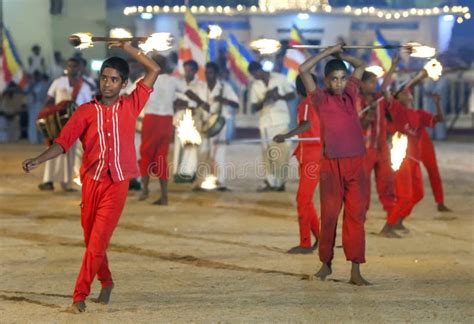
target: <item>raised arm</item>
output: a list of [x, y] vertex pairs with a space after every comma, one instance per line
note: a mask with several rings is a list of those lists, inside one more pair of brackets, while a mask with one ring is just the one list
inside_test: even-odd
[[145, 70], [145, 74], [143, 79], [143, 83], [150, 88], [152, 88], [160, 72], [159, 66], [150, 58], [143, 52], [132, 46], [128, 43], [114, 41], [108, 43], [109, 48], [113, 48], [116, 47], [121, 48], [130, 55], [138, 62], [144, 66]]
[[311, 72], [315, 65], [323, 59], [334, 54], [341, 52], [342, 48], [342, 44], [338, 44], [338, 45], [326, 48], [326, 49], [316, 55], [309, 58], [302, 64], [299, 67], [299, 72], [304, 85], [306, 89], [307, 93], [313, 92], [317, 88], [317, 84], [313, 79]]
[[384, 77], [383, 84], [382, 82], [381, 89], [382, 93], [385, 93], [392, 80], [392, 76], [394, 72], [400, 61], [400, 57], [399, 53], [396, 53], [392, 59], [391, 65]]
[[417, 75], [406, 84], [404, 88], [406, 89], [408, 88], [412, 88], [417, 84], [428, 76], [428, 74], [426, 70], [425, 69], [421, 69]]
[[444, 122], [445, 120], [445, 118], [443, 110], [441, 106], [439, 94], [435, 93], [432, 94], [432, 99], [436, 107], [436, 114], [435, 116], [436, 122]]
[[337, 54], [339, 58], [350, 63], [354, 68], [355, 69], [352, 75], [354, 77], [360, 80], [365, 70], [366, 65], [364, 61], [359, 58], [341, 52]]
[[392, 80], [393, 73], [398, 65], [400, 61], [400, 57], [399, 53], [396, 53], [392, 59], [392, 61], [391, 65], [389, 69], [385, 75], [381, 88], [381, 91], [384, 97], [384, 100], [388, 102], [390, 101], [391, 95], [388, 89], [388, 87], [390, 84]]

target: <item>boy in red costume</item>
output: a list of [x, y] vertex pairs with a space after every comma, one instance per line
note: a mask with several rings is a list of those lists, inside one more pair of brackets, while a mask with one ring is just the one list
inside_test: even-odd
[[[361, 124], [364, 131], [367, 153], [364, 159], [364, 165], [367, 178], [367, 210], [369, 210], [371, 189], [371, 176], [373, 170], [375, 174], [376, 186], [380, 202], [387, 214], [395, 204], [396, 199], [394, 189], [394, 173], [391, 167], [390, 152], [387, 139], [386, 101], [381, 100], [384, 92], [388, 86], [392, 75], [396, 66], [399, 61], [399, 57], [397, 54], [393, 60], [393, 64], [385, 76], [380, 92], [376, 92], [377, 82], [377, 78], [375, 74], [365, 71], [362, 77], [361, 88], [358, 105]], [[360, 110], [370, 107], [367, 111]]]
[[380, 234], [386, 237], [400, 237], [394, 230], [407, 230], [403, 224], [403, 220], [410, 214], [414, 206], [422, 199], [424, 194], [422, 177], [420, 165], [421, 154], [420, 149], [420, 141], [422, 132], [425, 127], [433, 127], [436, 123], [444, 120], [443, 112], [438, 104], [436, 115], [420, 110], [413, 109], [413, 97], [410, 90], [415, 84], [427, 76], [427, 72], [423, 69], [414, 79], [410, 81], [405, 90], [400, 91], [396, 94], [394, 99], [390, 99], [390, 103], [388, 109], [392, 120], [389, 127], [392, 132], [399, 132], [407, 136], [408, 144], [405, 157], [400, 167], [395, 174], [395, 186], [397, 201], [387, 217], [387, 221]]
[[[366, 194], [366, 177], [363, 164], [363, 158], [366, 152], [361, 128], [356, 107], [356, 102], [360, 85], [360, 80], [365, 68], [364, 62], [359, 59], [342, 53], [342, 43], [328, 48], [307, 60], [300, 66], [299, 71], [307, 92], [318, 112], [320, 119], [323, 154], [321, 161], [320, 182], [321, 223], [319, 243], [319, 255], [322, 265], [316, 276], [323, 280], [332, 273], [331, 265], [333, 256], [338, 216], [341, 209], [344, 204], [343, 229], [343, 246], [346, 259], [352, 262], [350, 282], [357, 285], [366, 285], [370, 284], [360, 275], [360, 264], [365, 262], [365, 233], [364, 226], [366, 210], [365, 198]], [[329, 61], [324, 68], [326, 89], [319, 88], [313, 78], [311, 71], [315, 65], [323, 59], [332, 55], [338, 58]], [[349, 75], [343, 59], [353, 65], [355, 69], [352, 76]]]
[[[293, 153], [299, 162], [299, 183], [297, 195], [297, 207], [300, 238], [300, 244], [287, 251], [291, 254], [306, 254], [311, 253], [316, 249], [319, 235], [319, 222], [318, 215], [313, 202], [313, 196], [319, 180], [321, 145], [320, 141], [301, 141]], [[273, 140], [279, 143], [283, 142], [288, 138], [298, 135], [301, 138], [320, 138], [320, 132], [319, 118], [310, 97], [307, 94], [300, 75], [296, 80], [296, 88], [301, 100], [298, 106], [298, 127], [284, 134], [276, 135]], [[311, 233], [315, 238], [315, 242], [313, 246], [311, 244]], [[314, 74], [312, 78], [316, 81]]]
[[106, 252], [110, 239], [122, 212], [128, 192], [129, 179], [139, 176], [137, 165], [134, 142], [136, 120], [148, 99], [159, 72], [159, 66], [144, 54], [126, 43], [110, 42], [109, 47], [120, 47], [145, 67], [146, 73], [143, 79], [137, 83], [136, 88], [129, 96], [119, 96], [120, 91], [127, 86], [129, 67], [126, 61], [117, 57], [112, 57], [104, 61], [100, 71], [100, 88], [101, 96], [96, 97], [91, 101], [80, 106], [62, 130], [60, 135], [48, 149], [35, 158], [24, 160], [23, 165], [24, 172], [30, 172], [44, 162], [68, 151], [78, 138], [81, 140], [84, 150], [81, 172], [82, 192], [81, 219], [86, 247], [81, 269], [76, 282], [71, 310], [75, 312], [84, 312], [86, 308], [85, 299], [89, 294], [93, 279], [97, 275], [102, 287], [97, 302], [107, 305], [114, 285], [108, 263]]
[[[434, 147], [431, 139], [426, 129], [423, 129], [421, 135], [420, 142], [421, 162], [425, 167], [428, 174], [434, 198], [437, 205], [437, 210], [440, 212], [452, 212], [444, 203], [444, 196], [442, 182], [438, 166]], [[440, 106], [440, 98], [438, 94], [434, 93], [431, 95], [436, 107]]]

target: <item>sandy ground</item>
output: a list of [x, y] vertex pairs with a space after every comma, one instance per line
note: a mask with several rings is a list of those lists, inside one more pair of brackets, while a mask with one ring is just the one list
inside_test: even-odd
[[[109, 307], [88, 303], [87, 313], [78, 315], [65, 313], [84, 251], [79, 215], [80, 193], [40, 192], [35, 188], [42, 178], [42, 168], [27, 176], [20, 171], [20, 161], [39, 152], [42, 147], [23, 144], [0, 146], [0, 322], [86, 322], [90, 323], [115, 322], [125, 323], [158, 322], [438, 322], [474, 322], [474, 280], [473, 236], [474, 184], [474, 144], [447, 142], [437, 144], [440, 166], [444, 180], [447, 205], [454, 209], [453, 214], [437, 214], [428, 183], [425, 198], [416, 208], [406, 223], [412, 232], [401, 239], [388, 239], [375, 236], [384, 223], [384, 214], [374, 197], [367, 221], [367, 264], [362, 267], [363, 273], [374, 285], [367, 287], [356, 287], [347, 283], [350, 265], [345, 259], [341, 248], [339, 227], [333, 274], [330, 280], [321, 282], [312, 277], [319, 266], [317, 255], [294, 256], [286, 254], [286, 250], [298, 243], [295, 207], [296, 177], [292, 176], [285, 193], [254, 193], [260, 181], [252, 162], [259, 153], [258, 145], [229, 146], [228, 156], [236, 165], [246, 169], [246, 176], [229, 181], [232, 193], [192, 193], [188, 185], [171, 185], [171, 205], [166, 207], [151, 206], [157, 192], [146, 202], [137, 202], [136, 193], [130, 193], [124, 213], [111, 241], [109, 258], [116, 285]], [[100, 287], [94, 283], [92, 297], [96, 297]]]

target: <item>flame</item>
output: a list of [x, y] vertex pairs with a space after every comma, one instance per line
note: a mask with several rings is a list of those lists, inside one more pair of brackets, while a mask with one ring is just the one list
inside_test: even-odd
[[208, 37], [211, 39], [217, 39], [221, 37], [222, 33], [223, 32], [221, 27], [218, 25], [209, 25], [208, 28]]
[[419, 43], [411, 42], [412, 43], [407, 43], [406, 45], [409, 49], [411, 58], [412, 57], [423, 58], [427, 58], [434, 57], [436, 54], [436, 49], [432, 47], [426, 46], [423, 45]]
[[149, 36], [145, 43], [139, 45], [140, 48], [147, 53], [151, 51], [164, 51], [168, 50], [172, 48], [172, 40], [173, 40], [170, 33], [160, 32], [162, 33], [155, 33]]
[[132, 33], [127, 30], [123, 28], [114, 28], [110, 30], [109, 36], [112, 38], [131, 38], [133, 37]]
[[212, 190], [217, 188], [217, 177], [213, 175], [208, 175], [202, 183], [201, 186], [202, 189], [208, 190]]
[[379, 78], [383, 76], [384, 74], [384, 70], [381, 66], [375, 65], [371, 65], [373, 66], [368, 66], [365, 70], [372, 73], [376, 75], [377, 78]]
[[200, 133], [197, 130], [194, 124], [194, 121], [192, 117], [192, 113], [191, 109], [186, 109], [183, 119], [178, 122], [177, 133], [179, 140], [185, 145], [200, 145], [202, 141]]
[[258, 52], [263, 55], [269, 55], [274, 53], [278, 51], [281, 47], [281, 43], [277, 40], [269, 39], [262, 38], [251, 42], [250, 47]]
[[439, 79], [442, 74], [443, 67], [439, 61], [435, 59], [431, 59], [424, 67], [424, 68], [428, 74], [429, 77], [435, 81]]
[[401, 164], [405, 157], [408, 142], [406, 136], [398, 132], [397, 132], [393, 135], [392, 140], [392, 147], [390, 152], [391, 158], [391, 165], [393, 170], [395, 171], [399, 170]]
[[76, 33], [72, 35], [80, 38], [80, 42], [81, 42], [78, 46], [74, 47], [81, 50], [93, 47], [92, 36], [93, 36], [92, 33], [87, 32], [85, 33]]

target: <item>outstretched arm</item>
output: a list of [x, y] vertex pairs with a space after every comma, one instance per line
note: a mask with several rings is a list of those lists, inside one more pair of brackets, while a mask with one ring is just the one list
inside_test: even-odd
[[150, 58], [143, 52], [132, 46], [128, 43], [118, 41], [114, 41], [108, 43], [109, 48], [115, 48], [113, 47], [121, 48], [130, 55], [137, 61], [144, 66], [145, 70], [145, 75], [143, 79], [143, 83], [150, 88], [152, 88], [160, 72], [159, 66]]
[[310, 121], [306, 120], [301, 123], [295, 128], [287, 133], [283, 134], [278, 134], [272, 139], [276, 142], [281, 143], [285, 141], [286, 139], [300, 134], [310, 129], [311, 125]]
[[62, 146], [56, 143], [53, 143], [50, 147], [38, 156], [34, 158], [25, 160], [22, 164], [23, 170], [27, 173], [36, 168], [41, 164], [49, 160], [53, 159], [63, 153], [64, 153], [64, 150]]
[[300, 75], [307, 92], [308, 93], [312, 92], [316, 90], [317, 86], [311, 74], [311, 72], [315, 65], [323, 59], [334, 54], [341, 52], [342, 48], [342, 43], [334, 46], [326, 48], [326, 49], [316, 55], [309, 58], [302, 64], [300, 65], [299, 70]]

